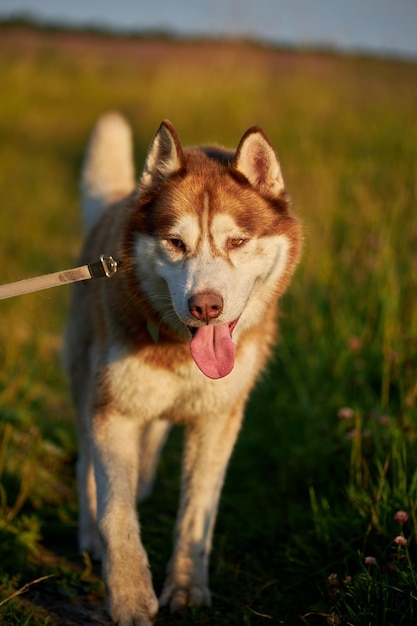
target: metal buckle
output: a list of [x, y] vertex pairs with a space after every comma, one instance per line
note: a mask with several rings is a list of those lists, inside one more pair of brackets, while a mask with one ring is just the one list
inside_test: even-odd
[[100, 255], [100, 259], [101, 263], [106, 276], [106, 277], [110, 278], [111, 277], [117, 272], [118, 268], [118, 264], [116, 260], [111, 256]]

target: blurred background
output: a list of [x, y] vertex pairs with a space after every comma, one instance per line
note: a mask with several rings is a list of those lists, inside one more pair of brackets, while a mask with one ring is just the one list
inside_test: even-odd
[[114, 32], [163, 32], [178, 36], [211, 36], [246, 37], [276, 44], [295, 46], [321, 47], [342, 50], [371, 52], [380, 55], [391, 55], [416, 58], [417, 54], [417, 39], [415, 35], [415, 28], [417, 21], [417, 6], [415, 0], [352, 0], [348, 2], [341, 0], [258, 0], [254, 2], [250, 0], [176, 0], [120, 0], [116, 3], [109, 0], [94, 1], [36, 0], [3, 0], [0, 4], [0, 17], [6, 18], [27, 16], [41, 24], [59, 24], [68, 26], [102, 28]]
[[[75, 266], [82, 238], [78, 194], [79, 174], [89, 133], [99, 113], [119, 108], [132, 124], [138, 175], [149, 143], [163, 118], [172, 120], [184, 145], [213, 142], [235, 147], [249, 126], [261, 125], [277, 149], [294, 211], [302, 219], [305, 235], [303, 259], [279, 310], [280, 330], [275, 356], [251, 398], [223, 491], [211, 560], [212, 609], [190, 610], [175, 619], [162, 612], [156, 624], [329, 626], [414, 626], [417, 622], [417, 102], [417, 2], [413, 0], [320, 0], [128, 1], [109, 2], [0, 0], [0, 281], [5, 283]], [[0, 302], [0, 622], [12, 626], [108, 624], [99, 568], [77, 552], [77, 504], [74, 475], [77, 452], [69, 393], [61, 365], [61, 345], [71, 288], [64, 286]], [[142, 531], [158, 593], [163, 582], [177, 504], [182, 433], [175, 430], [162, 460], [154, 497], [141, 506]]]

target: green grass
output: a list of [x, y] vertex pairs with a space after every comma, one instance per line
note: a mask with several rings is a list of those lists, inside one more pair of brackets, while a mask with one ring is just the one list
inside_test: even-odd
[[[305, 225], [305, 249], [302, 263], [281, 307], [281, 333], [274, 360], [251, 398], [244, 426], [231, 462], [217, 522], [211, 566], [212, 609], [170, 617], [163, 612], [156, 624], [248, 625], [269, 624], [301, 625], [408, 626], [417, 623], [417, 222], [414, 215], [417, 203], [417, 65], [386, 60], [268, 49], [241, 43], [187, 42], [140, 40], [2, 26], [0, 30], [0, 260], [2, 283], [73, 266], [81, 240], [77, 185], [85, 142], [96, 115], [109, 108], [122, 109], [133, 122], [139, 165], [162, 118], [171, 118], [185, 144], [215, 140], [233, 147], [251, 124], [262, 126], [278, 149], [295, 209]], [[0, 302], [0, 622], [10, 625], [79, 624], [102, 620], [103, 586], [87, 557], [76, 554], [75, 438], [66, 384], [60, 369], [60, 344], [70, 290], [62, 288]], [[177, 501], [181, 432], [175, 432], [161, 464], [156, 496], [142, 506], [143, 533], [158, 591], [163, 581]], [[399, 509], [409, 513], [404, 524], [393, 519]], [[406, 546], [394, 542], [399, 535], [407, 539]], [[27, 584], [23, 594], [12, 595]]]

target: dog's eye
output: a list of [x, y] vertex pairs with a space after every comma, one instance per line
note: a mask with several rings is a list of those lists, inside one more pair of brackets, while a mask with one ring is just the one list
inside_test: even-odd
[[247, 240], [242, 238], [230, 238], [229, 240], [228, 238], [227, 246], [229, 249], [233, 249], [241, 247], [245, 244]]
[[176, 249], [181, 251], [185, 251], [185, 245], [183, 241], [181, 239], [172, 237], [174, 238], [168, 238], [168, 241], [171, 246], [172, 247]]

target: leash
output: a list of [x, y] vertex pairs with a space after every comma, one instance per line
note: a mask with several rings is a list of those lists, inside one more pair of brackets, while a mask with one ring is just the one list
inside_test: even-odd
[[8, 284], [0, 285], [0, 300], [9, 298], [70, 283], [98, 278], [105, 277], [110, 278], [118, 271], [118, 262], [111, 256], [101, 255], [99, 260], [95, 262], [75, 268], [23, 280]]

